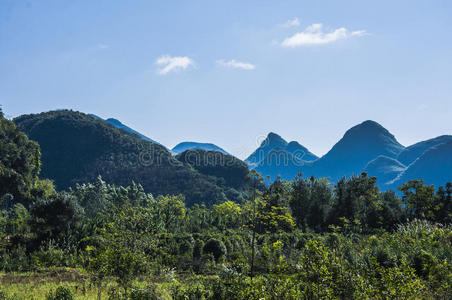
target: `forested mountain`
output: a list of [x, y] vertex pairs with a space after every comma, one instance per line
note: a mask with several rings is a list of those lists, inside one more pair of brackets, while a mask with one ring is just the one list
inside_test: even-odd
[[187, 150], [196, 150], [213, 151], [217, 151], [222, 153], [226, 155], [230, 155], [230, 154], [220, 147], [214, 144], [210, 143], [187, 142], [186, 142], [181, 142], [172, 149], [172, 153], [179, 154]]
[[223, 186], [229, 186], [239, 190], [243, 190], [245, 186], [244, 185], [248, 183], [248, 178], [249, 170], [246, 163], [233, 156], [224, 154], [220, 152], [216, 151], [192, 150], [187, 150], [176, 156], [177, 159], [185, 164], [188, 164], [202, 174], [215, 177], [220, 180], [219, 184]]
[[136, 135], [142, 139], [147, 141], [159, 144], [161, 144], [153, 140], [137, 131], [125, 125], [118, 120], [113, 118], [103, 119], [102, 118], [98, 116], [93, 114], [90, 114], [88, 115], [98, 119], [103, 120], [108, 123], [116, 127], [117, 128], [122, 129], [128, 132]]
[[148, 142], [135, 135], [119, 129], [103, 121], [82, 113], [67, 111], [55, 111], [38, 114], [24, 115], [14, 119], [15, 123], [27, 134], [30, 139], [38, 142], [41, 148], [42, 156], [42, 170], [41, 177], [52, 179], [58, 189], [65, 189], [77, 183], [92, 181], [100, 175], [109, 183], [121, 185], [128, 185], [133, 181], [141, 183], [146, 191], [155, 194], [176, 194], [183, 193], [187, 199], [187, 206], [196, 203], [212, 203], [226, 200], [226, 195], [239, 195], [239, 192], [213, 176], [202, 174], [188, 164], [184, 163], [172, 156], [168, 150], [159, 144]]
[[439, 136], [435, 138], [420, 142], [407, 147], [398, 155], [397, 160], [403, 164], [407, 166], [413, 162], [419, 157], [426, 151], [432, 147], [447, 142], [452, 141], [452, 135], [442, 135], [444, 136]]

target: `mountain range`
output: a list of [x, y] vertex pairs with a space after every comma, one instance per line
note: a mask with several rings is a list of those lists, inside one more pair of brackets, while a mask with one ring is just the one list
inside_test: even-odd
[[[452, 135], [444, 135], [405, 147], [386, 129], [376, 122], [368, 120], [349, 129], [339, 141], [323, 157], [318, 157], [307, 148], [296, 141], [287, 142], [278, 134], [271, 132], [255, 151], [244, 162], [232, 156], [222, 148], [211, 143], [183, 142], [174, 147], [171, 151], [153, 140], [145, 136], [115, 119], [103, 119], [97, 116], [67, 110], [20, 116], [13, 121], [32, 139], [40, 144], [42, 155], [42, 177], [53, 179], [58, 188], [65, 189], [76, 183], [81, 183], [92, 180], [99, 175], [109, 182], [124, 185], [133, 180], [142, 184], [147, 191], [158, 194], [175, 193], [185, 193], [189, 203], [196, 201], [205, 202], [220, 201], [230, 197], [237, 199], [241, 197], [247, 183], [246, 175], [249, 169], [254, 169], [263, 175], [269, 183], [277, 178], [292, 180], [299, 174], [305, 177], [325, 177], [334, 183], [344, 176], [348, 177], [365, 172], [377, 178], [379, 187], [383, 189], [395, 189], [403, 183], [412, 179], [421, 179], [438, 186], [452, 180]], [[186, 154], [188, 149], [197, 156], [198, 162], [193, 164], [191, 155]], [[148, 156], [142, 149], [152, 149], [152, 156]], [[145, 164], [136, 163], [145, 159]], [[198, 164], [201, 156], [202, 165]]]
[[[245, 160], [250, 168], [273, 180], [279, 177], [286, 180], [292, 180], [299, 174], [305, 177], [325, 177], [334, 183], [343, 177], [347, 177], [365, 172], [378, 178], [377, 183], [381, 189], [396, 189], [403, 183], [413, 179], [422, 179], [428, 183], [438, 186], [443, 185], [448, 181], [452, 181], [452, 136], [448, 135], [441, 136], [406, 147], [400, 144], [391, 133], [377, 122], [368, 120], [349, 129], [339, 141], [323, 156], [318, 158], [305, 147], [295, 142], [288, 143], [278, 135], [271, 132], [257, 150]], [[290, 150], [296, 148], [299, 152], [294, 151]], [[294, 147], [288, 147], [291, 143]]]
[[[223, 161], [236, 159], [214, 151], [214, 156], [220, 159], [211, 161], [209, 153], [199, 153], [195, 156], [200, 162], [200, 167], [178, 156], [174, 156], [164, 147], [157, 143], [151, 142], [128, 130], [116, 126], [107, 121], [78, 112], [67, 110], [62, 110], [35, 114], [25, 115], [18, 117], [13, 120], [20, 129], [32, 140], [38, 142], [42, 154], [41, 159], [42, 163], [40, 177], [53, 180], [57, 189], [67, 189], [74, 185], [94, 181], [99, 175], [108, 183], [125, 186], [133, 181], [142, 185], [145, 191], [155, 195], [176, 194], [184, 194], [188, 206], [197, 203], [211, 204], [228, 200], [240, 201], [248, 181], [248, 167], [244, 162], [231, 164], [221, 165]], [[209, 167], [203, 167], [205, 161], [209, 161]], [[218, 163], [219, 167], [214, 171]]]

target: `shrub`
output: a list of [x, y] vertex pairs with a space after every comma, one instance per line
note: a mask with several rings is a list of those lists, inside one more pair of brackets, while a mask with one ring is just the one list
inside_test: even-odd
[[216, 262], [218, 262], [220, 258], [226, 255], [227, 251], [225, 246], [223, 242], [219, 240], [214, 239], [210, 239], [204, 246], [203, 251], [206, 254], [212, 254], [214, 257]]
[[75, 298], [74, 297], [70, 289], [66, 287], [60, 286], [53, 293], [53, 290], [50, 290], [46, 298], [48, 300], [72, 300]]

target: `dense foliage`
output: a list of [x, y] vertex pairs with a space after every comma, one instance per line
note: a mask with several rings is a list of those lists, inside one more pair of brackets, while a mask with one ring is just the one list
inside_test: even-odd
[[[205, 203], [210, 204], [224, 201], [228, 199], [239, 201], [244, 196], [242, 192], [246, 183], [243, 165], [238, 165], [235, 158], [221, 154], [220, 160], [225, 163], [222, 168], [214, 172], [206, 166], [200, 165], [196, 168], [182, 159], [179, 160], [172, 156], [169, 151], [159, 144], [148, 142], [135, 135], [115, 127], [104, 121], [79, 112], [62, 110], [38, 114], [24, 115], [14, 119], [15, 123], [33, 140], [38, 142], [41, 148], [42, 156], [42, 170], [41, 177], [53, 180], [58, 190], [66, 189], [77, 183], [93, 181], [100, 175], [108, 182], [120, 185], [128, 185], [131, 181], [140, 182], [145, 190], [154, 194], [185, 194], [187, 206], [196, 203]], [[204, 162], [209, 160], [209, 155], [203, 156], [201, 152], [197, 160]]]
[[[419, 180], [408, 182], [400, 187], [401, 198], [395, 192], [380, 192], [376, 185], [376, 179], [365, 174], [344, 178], [334, 185], [323, 179], [298, 177], [292, 182], [277, 180], [267, 188], [261, 185], [262, 180], [256, 172], [250, 173], [248, 194], [241, 202], [223, 201], [208, 206], [203, 203], [188, 205], [184, 196], [150, 194], [142, 185], [132, 182], [122, 185], [108, 184], [99, 176], [89, 183], [77, 184], [59, 192], [37, 179], [39, 163], [39, 151], [35, 143], [30, 143], [36, 162], [25, 169], [2, 156], [2, 168], [26, 177], [30, 172], [34, 174], [29, 181], [17, 181], [0, 187], [2, 200], [10, 194], [15, 196], [0, 210], [0, 271], [5, 272], [35, 272], [53, 268], [74, 268], [85, 271], [91, 283], [98, 290], [98, 299], [107, 294], [110, 299], [157, 299], [161, 297], [180, 299], [407, 299], [427, 298], [446, 299], [452, 294], [452, 230], [450, 225], [452, 214], [452, 183], [436, 189]], [[1, 149], [11, 149], [10, 153], [28, 153], [22, 145], [28, 141], [8, 120], [2, 120], [9, 134], [1, 139]], [[47, 299], [73, 299], [72, 291], [65, 286], [48, 292]], [[22, 184], [22, 191], [33, 191], [38, 184], [40, 192], [16, 193]], [[8, 297], [0, 286], [0, 299]], [[190, 162], [179, 162], [183, 167]], [[100, 167], [97, 161], [89, 161]]]

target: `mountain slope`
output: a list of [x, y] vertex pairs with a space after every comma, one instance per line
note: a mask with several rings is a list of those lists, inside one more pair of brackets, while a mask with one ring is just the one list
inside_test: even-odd
[[270, 132], [265, 139], [261, 144], [245, 161], [248, 165], [252, 168], [256, 167], [267, 155], [272, 149], [277, 148], [286, 149], [287, 143], [282, 137], [277, 134]]
[[378, 180], [377, 183], [380, 187], [385, 187], [385, 184], [394, 179], [402, 172], [407, 168], [396, 159], [381, 155], [376, 158], [368, 163], [364, 170], [369, 176], [377, 177]]
[[303, 160], [304, 161], [313, 161], [317, 159], [318, 159], [318, 157], [307, 149], [307, 148], [301, 145], [296, 141], [292, 141], [287, 145], [286, 150], [287, 151], [299, 159]]
[[336, 181], [343, 177], [361, 173], [369, 162], [381, 155], [395, 159], [404, 148], [389, 131], [376, 122], [369, 120], [353, 127], [346, 132], [341, 140], [333, 146], [333, 148], [325, 155], [311, 164], [303, 167], [303, 176], [329, 177], [332, 181]]
[[264, 176], [269, 176], [272, 181], [279, 176], [283, 179], [288, 180], [292, 180], [301, 171], [301, 167], [310, 161], [316, 160], [318, 157], [312, 153], [305, 147], [294, 141], [288, 143], [281, 137], [275, 133], [271, 132], [261, 144], [259, 148], [250, 155], [245, 161], [249, 166], [257, 171]]
[[273, 181], [279, 177], [284, 180], [293, 180], [298, 173], [301, 173], [302, 167], [306, 162], [302, 160], [293, 154], [289, 152], [285, 149], [279, 148], [273, 148], [267, 155], [264, 159], [259, 162], [259, 163], [254, 169], [265, 177], [270, 176], [269, 181]]
[[451, 141], [452, 141], [452, 135], [442, 135], [444, 136], [439, 136], [435, 138], [420, 142], [407, 147], [399, 154], [397, 159], [402, 163], [407, 166], [413, 162], [419, 157], [426, 151], [430, 148], [437, 145]]
[[213, 151], [217, 151], [222, 153], [226, 155], [230, 155], [230, 154], [220, 147], [216, 146], [215, 144], [209, 143], [188, 142], [182, 142], [175, 146], [172, 150], [175, 154], [179, 154], [187, 150], [196, 150]]
[[400, 174], [396, 179], [391, 182], [393, 190], [397, 188], [402, 184], [410, 180], [417, 179], [422, 179], [429, 184], [432, 184], [438, 187], [445, 184], [449, 181], [452, 181], [452, 140], [432, 147], [426, 151], [412, 163], [408, 167], [405, 171]]
[[246, 163], [233, 156], [224, 154], [218, 151], [191, 150], [187, 150], [176, 156], [176, 159], [191, 166], [203, 175], [213, 176], [225, 182], [220, 185], [225, 185], [240, 189], [243, 185], [244, 182], [248, 182], [249, 169]]
[[29, 137], [40, 144], [42, 155], [42, 177], [53, 179], [58, 189], [65, 189], [76, 183], [92, 181], [100, 174], [105, 181], [119, 185], [127, 185], [134, 181], [141, 184], [146, 191], [155, 194], [185, 194], [188, 206], [197, 202], [212, 203], [226, 200], [225, 196], [231, 188], [226, 185], [219, 185], [217, 178], [202, 174], [191, 166], [176, 159], [163, 146], [143, 140], [135, 135], [119, 129], [101, 120], [96, 119], [80, 112], [68, 111], [55, 111], [45, 113], [21, 116], [13, 120]]
[[102, 120], [116, 127], [117, 128], [124, 130], [128, 132], [136, 135], [142, 139], [150, 142], [159, 144], [161, 144], [151, 139], [135, 130], [125, 125], [118, 120], [113, 118], [106, 119], [102, 119], [102, 118], [98, 116], [93, 114], [90, 114], [88, 115], [98, 119]]

